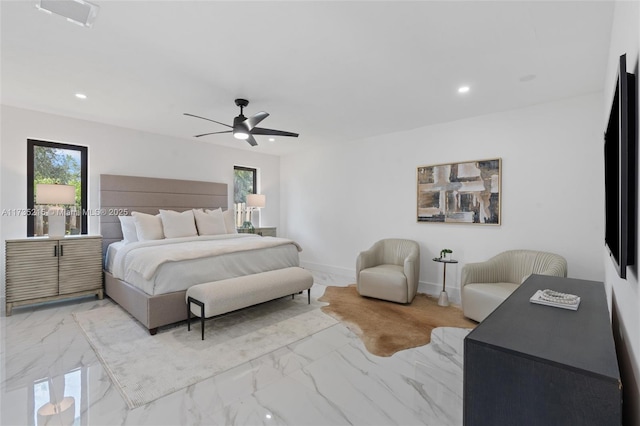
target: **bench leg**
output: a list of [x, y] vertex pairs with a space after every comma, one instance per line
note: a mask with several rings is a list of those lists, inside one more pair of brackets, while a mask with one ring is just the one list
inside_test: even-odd
[[[308, 304], [310, 304], [310, 289], [308, 289]], [[292, 299], [294, 299], [295, 295], [296, 294], [292, 294]], [[301, 291], [297, 294], [302, 294], [302, 291]]]
[[190, 300], [189, 300], [186, 305], [187, 309], [187, 317], [188, 331], [190, 331], [191, 321], [191, 313], [190, 304], [191, 306]]
[[195, 304], [200, 307], [201, 311], [200, 319], [201, 321], [201, 339], [204, 340], [205, 315], [204, 303], [197, 300], [189, 296], [187, 300], [188, 318], [188, 331], [190, 331], [191, 319], [191, 303]]

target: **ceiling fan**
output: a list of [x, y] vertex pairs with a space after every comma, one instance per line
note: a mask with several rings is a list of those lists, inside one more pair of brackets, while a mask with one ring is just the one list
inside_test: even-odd
[[290, 132], [256, 127], [256, 125], [270, 115], [263, 111], [259, 112], [248, 118], [243, 115], [243, 108], [249, 104], [249, 101], [245, 99], [235, 99], [235, 103], [240, 109], [240, 113], [233, 121], [233, 126], [207, 118], [188, 113], [184, 113], [184, 115], [202, 119], [209, 121], [231, 128], [232, 130], [213, 132], [196, 135], [194, 137], [200, 137], [215, 134], [228, 133], [232, 133], [234, 137], [241, 140], [246, 140], [252, 146], [256, 146], [257, 143], [253, 135], [285, 136], [290, 137], [298, 137], [299, 134]]

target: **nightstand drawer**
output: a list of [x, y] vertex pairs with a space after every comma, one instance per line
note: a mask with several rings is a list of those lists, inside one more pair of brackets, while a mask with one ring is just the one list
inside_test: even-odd
[[241, 233], [251, 233], [263, 236], [267, 236], [276, 237], [277, 235], [277, 227], [257, 227], [252, 229], [250, 228], [238, 228], [238, 232]]
[[263, 236], [267, 236], [276, 237], [277, 232], [277, 228], [275, 227], [259, 227], [261, 228], [256, 228], [256, 234], [262, 235]]

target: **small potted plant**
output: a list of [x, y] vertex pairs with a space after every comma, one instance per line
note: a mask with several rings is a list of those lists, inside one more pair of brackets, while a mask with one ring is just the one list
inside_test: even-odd
[[445, 248], [440, 251], [440, 258], [444, 260], [449, 260], [449, 256], [452, 252], [452, 250]]

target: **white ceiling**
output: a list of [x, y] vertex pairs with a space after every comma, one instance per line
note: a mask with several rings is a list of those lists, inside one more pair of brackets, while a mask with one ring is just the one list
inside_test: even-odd
[[[1, 25], [1, 103], [9, 105], [185, 138], [200, 133], [228, 130], [222, 126], [182, 115], [188, 112], [230, 124], [239, 111], [233, 100], [241, 96], [250, 100], [245, 116], [264, 110], [271, 114], [259, 126], [301, 133], [299, 138], [278, 138], [274, 143], [257, 136], [259, 146], [254, 148], [228, 134], [205, 137], [206, 142], [280, 155], [320, 144], [339, 143], [603, 90], [614, 2], [506, 1], [499, 2], [401, 1], [257, 1], [128, 1], [94, 0], [101, 8], [93, 28], [84, 28], [36, 10], [34, 0], [0, 1]], [[457, 94], [457, 88], [464, 83], [472, 88], [467, 95]], [[74, 98], [75, 92], [87, 93], [87, 101]], [[519, 79], [532, 74], [537, 77], [525, 83]]]

